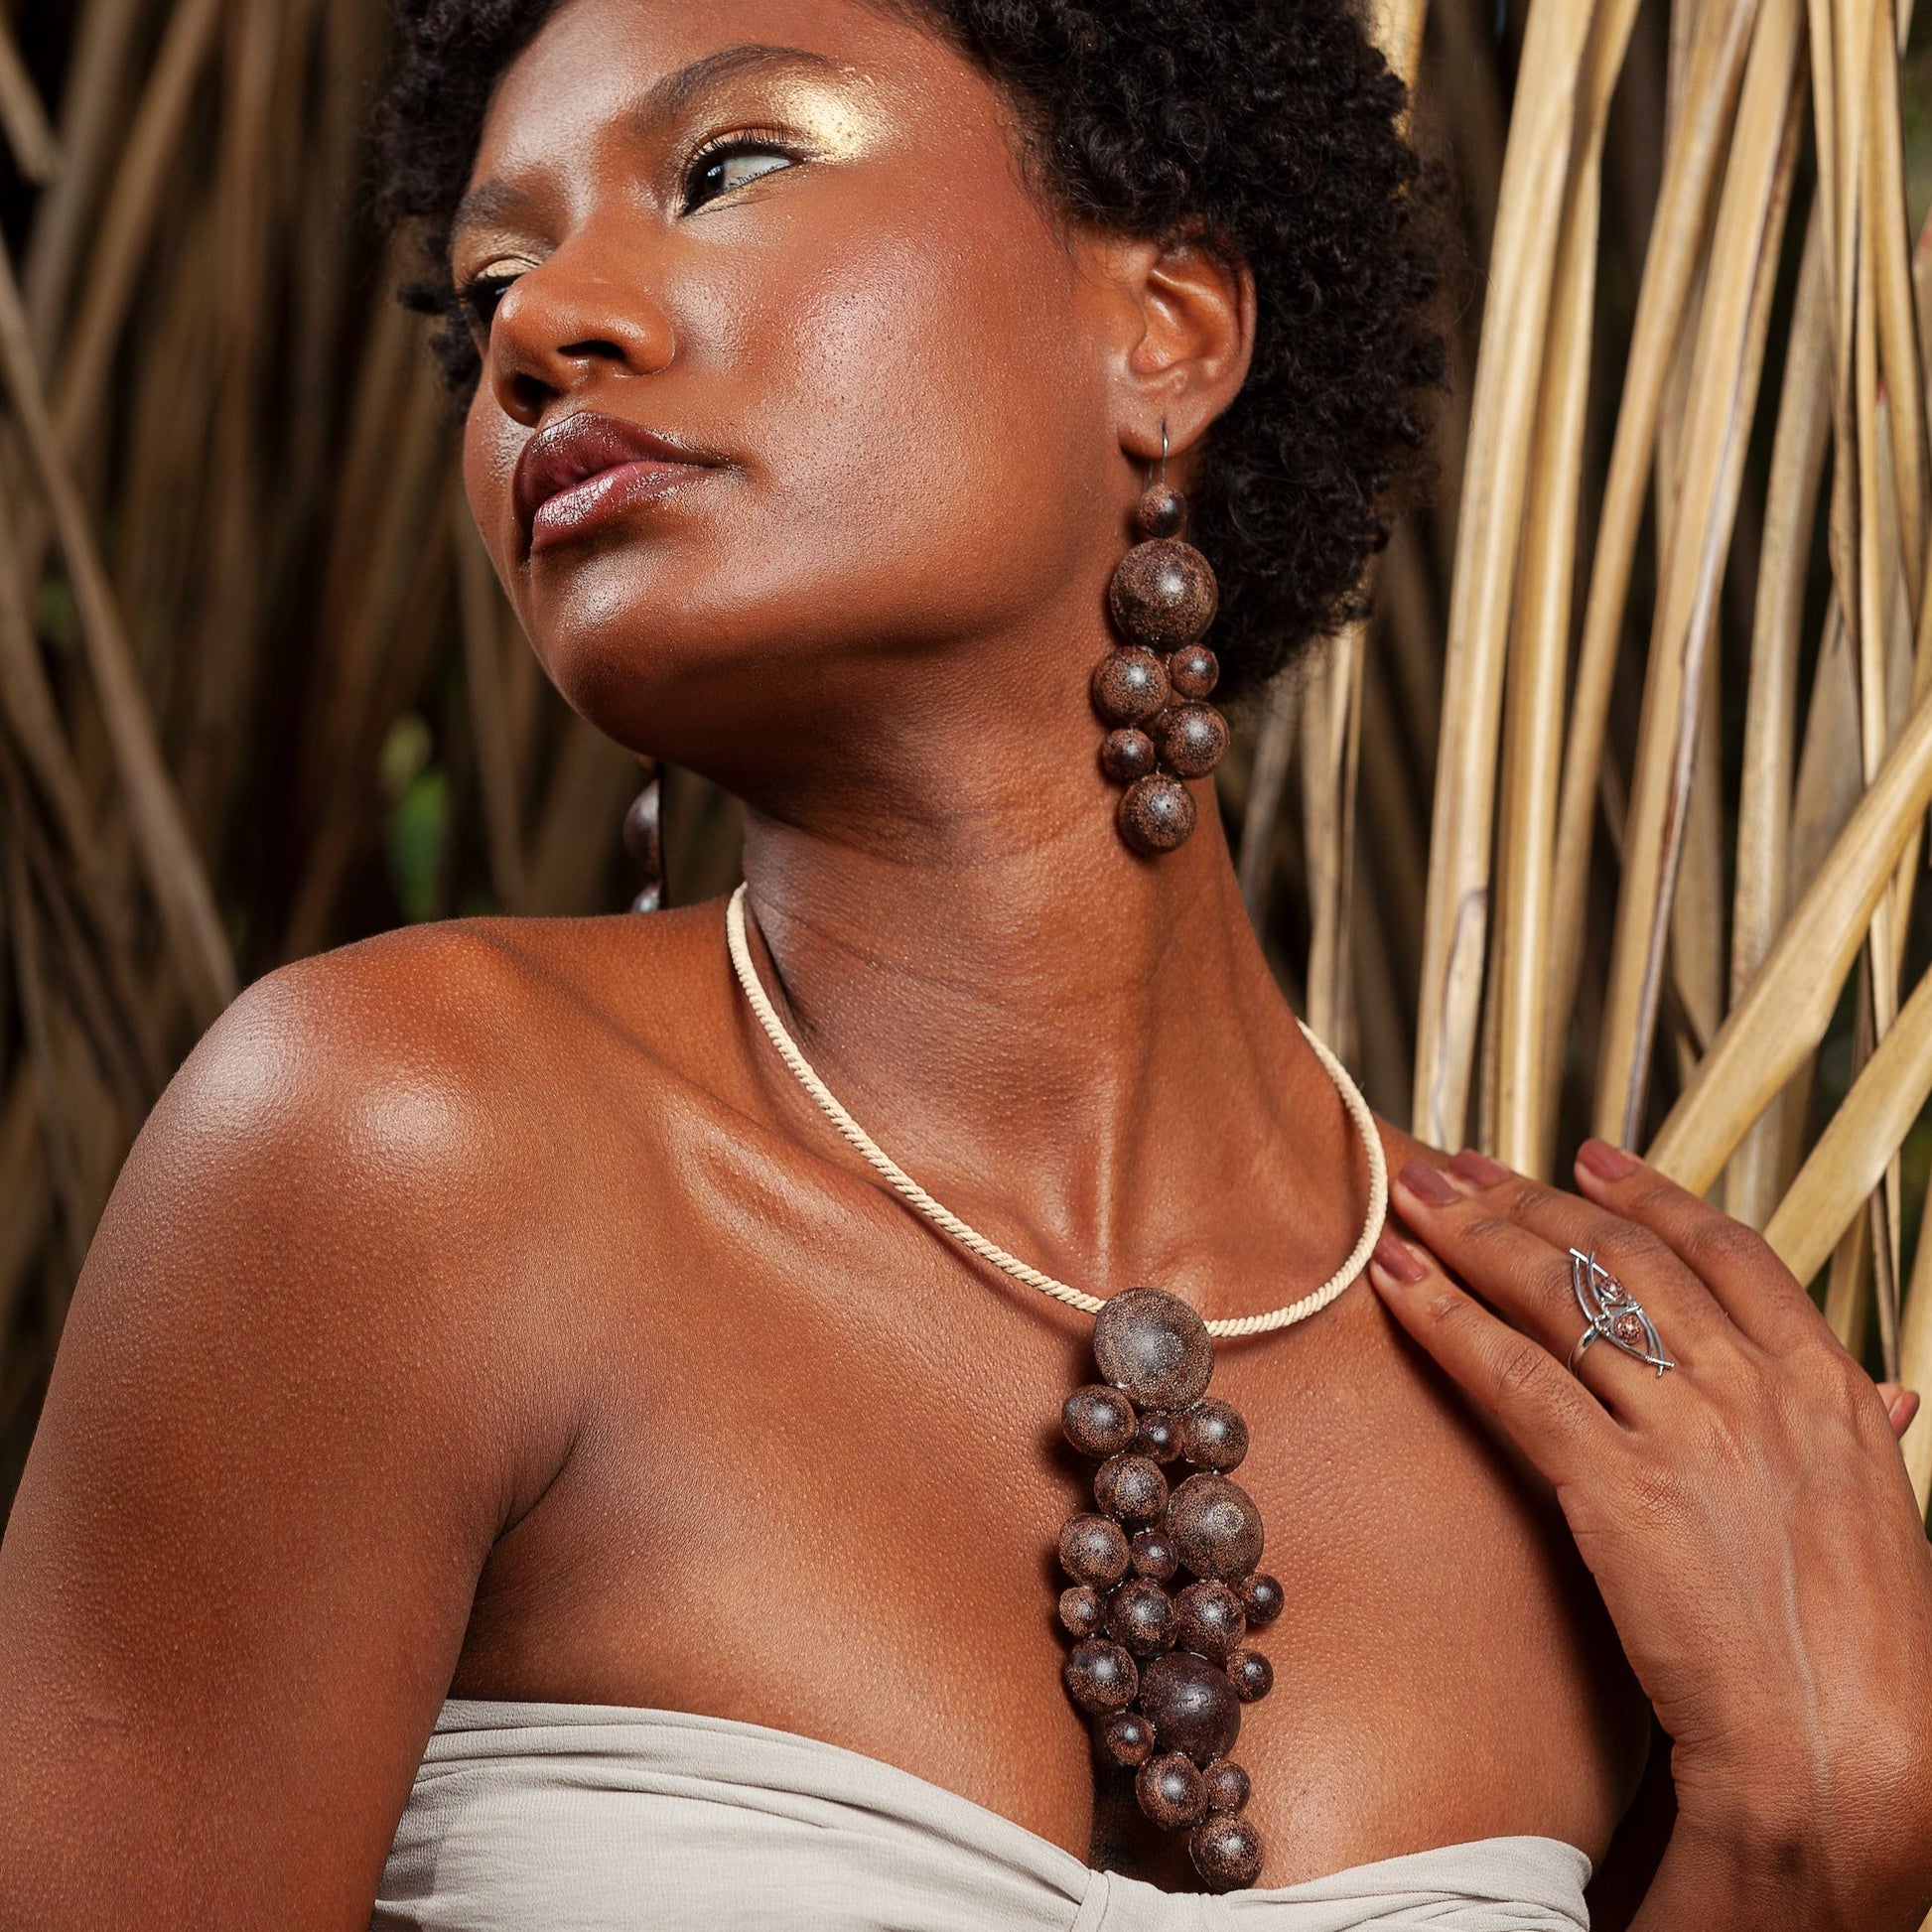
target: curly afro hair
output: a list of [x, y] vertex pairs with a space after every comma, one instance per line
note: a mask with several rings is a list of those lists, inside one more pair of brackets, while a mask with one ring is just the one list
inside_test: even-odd
[[[1253, 368], [1239, 397], [1212, 428], [1193, 503], [1194, 535], [1216, 568], [1222, 598], [1215, 638], [1225, 696], [1257, 687], [1310, 641], [1361, 613], [1363, 572], [1389, 535], [1389, 514], [1420, 476], [1424, 394], [1441, 385], [1447, 360], [1433, 311], [1441, 270], [1436, 183], [1399, 131], [1407, 94], [1369, 39], [1356, 0], [886, 0], [944, 36], [985, 69], [1029, 130], [1037, 179], [1070, 217], [1142, 236], [1194, 235], [1249, 265], [1258, 293]], [[392, 224], [414, 224], [426, 249], [426, 278], [403, 291], [406, 302], [444, 319], [438, 346], [459, 395], [475, 386], [480, 365], [446, 269], [450, 222], [466, 183], [494, 81], [564, 0], [396, 0], [401, 45], [376, 131], [380, 208]]]

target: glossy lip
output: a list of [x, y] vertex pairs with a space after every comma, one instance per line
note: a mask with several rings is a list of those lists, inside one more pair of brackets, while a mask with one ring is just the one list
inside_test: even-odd
[[580, 409], [547, 425], [527, 443], [516, 465], [513, 480], [513, 504], [527, 552], [532, 555], [585, 537], [618, 521], [633, 505], [720, 467], [720, 460], [639, 425], [594, 411]]

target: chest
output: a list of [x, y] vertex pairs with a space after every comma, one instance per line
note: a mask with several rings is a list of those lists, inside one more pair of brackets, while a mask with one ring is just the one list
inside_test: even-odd
[[[684, 1212], [587, 1255], [568, 1370], [583, 1408], [576, 1450], [541, 1502], [499, 1545], [484, 1574], [455, 1689], [461, 1694], [693, 1710], [821, 1737], [915, 1772], [1077, 1852], [1130, 1827], [1059, 1685], [1057, 1528], [1090, 1500], [1089, 1469], [1059, 1440], [1060, 1399], [1093, 1375], [1086, 1318], [971, 1263], [861, 1181], [852, 1192], [766, 1174], [748, 1199], [744, 1177], [702, 1176]], [[1259, 1641], [1275, 1666], [1275, 1694], [1248, 1710], [1236, 1755], [1252, 1774], [1272, 1884], [1430, 1845], [1530, 1831], [1600, 1851], [1640, 1764], [1646, 1719], [1561, 1522], [1396, 1335], [1364, 1283], [1312, 1320], [1272, 1337], [1221, 1346], [1213, 1387], [1247, 1416], [1253, 1444], [1237, 1477], [1258, 1502], [1287, 1608]], [[623, 1263], [654, 1238], [647, 1268]]]

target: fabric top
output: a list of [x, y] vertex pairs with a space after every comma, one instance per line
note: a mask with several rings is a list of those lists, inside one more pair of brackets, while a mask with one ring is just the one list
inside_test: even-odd
[[371, 1932], [1587, 1932], [1589, 1861], [1577, 1847], [1546, 1837], [1496, 1838], [1381, 1861], [1281, 1889], [1179, 1894], [1096, 1869], [1014, 1822], [898, 1768], [818, 1740], [733, 1721], [620, 1707], [451, 1700], [444, 1706], [392, 1845]]

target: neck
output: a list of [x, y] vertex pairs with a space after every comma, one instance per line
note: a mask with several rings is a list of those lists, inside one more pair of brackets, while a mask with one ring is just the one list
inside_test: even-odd
[[[1175, 1286], [1212, 1313], [1245, 1314], [1296, 1298], [1330, 1274], [1359, 1232], [1365, 1189], [1355, 1133], [1332, 1083], [1303, 1038], [1253, 936], [1211, 800], [1191, 841], [1152, 862], [1129, 855], [1112, 827], [1112, 790], [1078, 770], [1072, 782], [1015, 785], [1009, 798], [979, 794], [939, 814], [836, 836], [756, 807], [747, 812], [746, 878], [767, 987], [808, 1058], [871, 1135], [949, 1207], [1033, 1264], [1102, 1295], [1141, 1280]], [[1257, 1237], [1269, 1260], [1257, 1278]]]

